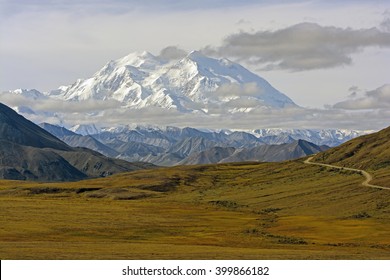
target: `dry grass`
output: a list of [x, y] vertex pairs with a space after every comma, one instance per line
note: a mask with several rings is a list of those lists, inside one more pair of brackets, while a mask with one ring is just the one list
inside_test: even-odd
[[[12, 181], [0, 181], [0, 259], [6, 259], [390, 259], [390, 241], [388, 237], [390, 230], [390, 191], [361, 187], [362, 176], [356, 174], [307, 165], [297, 161], [281, 163], [249, 163], [179, 167], [140, 171], [113, 176], [109, 178], [67, 183], [36, 183]], [[390, 176], [383, 169], [375, 174], [379, 183], [389, 183]]]
[[390, 127], [389, 127], [378, 132], [353, 139], [337, 147], [333, 148], [314, 157], [314, 161], [333, 164], [355, 168], [360, 169], [375, 170], [386, 169], [390, 168]]

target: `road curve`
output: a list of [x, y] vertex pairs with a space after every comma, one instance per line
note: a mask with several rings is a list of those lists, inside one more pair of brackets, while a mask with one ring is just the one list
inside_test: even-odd
[[362, 185], [366, 187], [381, 189], [390, 190], [390, 187], [386, 187], [375, 185], [370, 184], [370, 183], [373, 178], [371, 174], [363, 170], [345, 167], [338, 166], [327, 164], [311, 162], [311, 161], [313, 158], [314, 157], [309, 157], [303, 162], [306, 164], [316, 165], [321, 166], [332, 168], [347, 170], [360, 173], [361, 174], [365, 177], [365, 181], [362, 182]]

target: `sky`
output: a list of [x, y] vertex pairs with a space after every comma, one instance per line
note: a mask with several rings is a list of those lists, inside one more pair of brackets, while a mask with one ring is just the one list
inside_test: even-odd
[[[192, 1], [170, 0], [165, 1], [157, 0], [79, 0], [0, 0], [0, 91], [24, 88], [47, 91], [73, 83], [79, 78], [87, 78], [91, 76], [110, 60], [119, 58], [131, 52], [145, 50], [157, 55], [168, 46], [180, 53], [198, 50], [215, 57], [225, 57], [240, 63], [267, 80], [276, 88], [313, 114], [326, 119], [327, 126], [337, 127], [347, 117], [355, 120], [342, 125], [349, 128], [378, 129], [385, 126], [390, 114], [390, 58], [390, 0], [350, 0], [338, 1], [302, 0], [282, 1], [260, 0], [202, 0]], [[317, 117], [315, 124], [299, 123], [295, 125], [320, 126], [321, 118]], [[299, 118], [307, 118], [306, 114], [300, 113]], [[344, 117], [334, 118], [345, 113]]]

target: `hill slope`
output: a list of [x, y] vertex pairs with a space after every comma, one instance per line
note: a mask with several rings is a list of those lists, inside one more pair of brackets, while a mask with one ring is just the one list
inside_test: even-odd
[[60, 181], [77, 180], [92, 177], [107, 176], [115, 173], [141, 169], [152, 166], [149, 164], [134, 164], [124, 161], [111, 159], [89, 149], [73, 148], [69, 146], [43, 129], [24, 118], [6, 106], [0, 103], [0, 178], [22, 180]]
[[377, 170], [383, 168], [390, 168], [390, 126], [378, 132], [353, 139], [339, 146], [317, 155], [313, 159], [313, 161], [318, 162], [339, 165], [361, 169], [368, 169]]
[[0, 139], [4, 141], [8, 141], [17, 144], [39, 148], [51, 148], [59, 150], [71, 150], [71, 148], [60, 140], [45, 130], [34, 124], [15, 112], [10, 108], [1, 103], [0, 104]]

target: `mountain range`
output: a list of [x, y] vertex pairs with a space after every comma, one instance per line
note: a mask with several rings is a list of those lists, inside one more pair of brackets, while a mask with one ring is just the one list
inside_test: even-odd
[[89, 135], [81, 135], [61, 127], [44, 123], [41, 128], [17, 113], [10, 108], [0, 103], [0, 177], [6, 179], [52, 181], [69, 181], [95, 177], [104, 177], [116, 173], [154, 167], [151, 163], [162, 165], [199, 164], [238, 161], [280, 161], [304, 156], [324, 150], [328, 147], [319, 147], [303, 140], [295, 141], [289, 144], [275, 145], [267, 145], [253, 135], [242, 132], [233, 132], [229, 134], [225, 132], [203, 132], [192, 128], [180, 129], [171, 127], [164, 131], [143, 129], [122, 131], [118, 136], [107, 131], [93, 136]]
[[110, 157], [114, 157], [131, 161], [142, 161], [164, 166], [228, 162], [247, 161], [282, 161], [301, 157], [329, 149], [326, 145], [317, 145], [301, 139], [289, 136], [288, 141], [284, 138], [267, 136], [262, 138], [246, 132], [238, 131], [203, 131], [192, 128], [179, 128], [175, 127], [157, 128], [139, 126], [135, 127], [109, 128], [92, 135], [81, 135], [59, 126], [43, 123], [39, 125], [73, 147], [87, 147]]
[[151, 163], [162, 165], [197, 164], [236, 161], [279, 161], [303, 156], [323, 150], [327, 147], [320, 147], [302, 140], [288, 144], [276, 145], [267, 145], [253, 135], [243, 132], [233, 132], [229, 134], [225, 132], [204, 132], [191, 128], [180, 129], [171, 127], [163, 131], [147, 129], [106, 131], [96, 135], [80, 135], [65, 128], [44, 123], [41, 128], [6, 106], [0, 103], [0, 177], [5, 179], [24, 180], [57, 181], [69, 181], [95, 177], [104, 177], [115, 173], [155, 167]]

